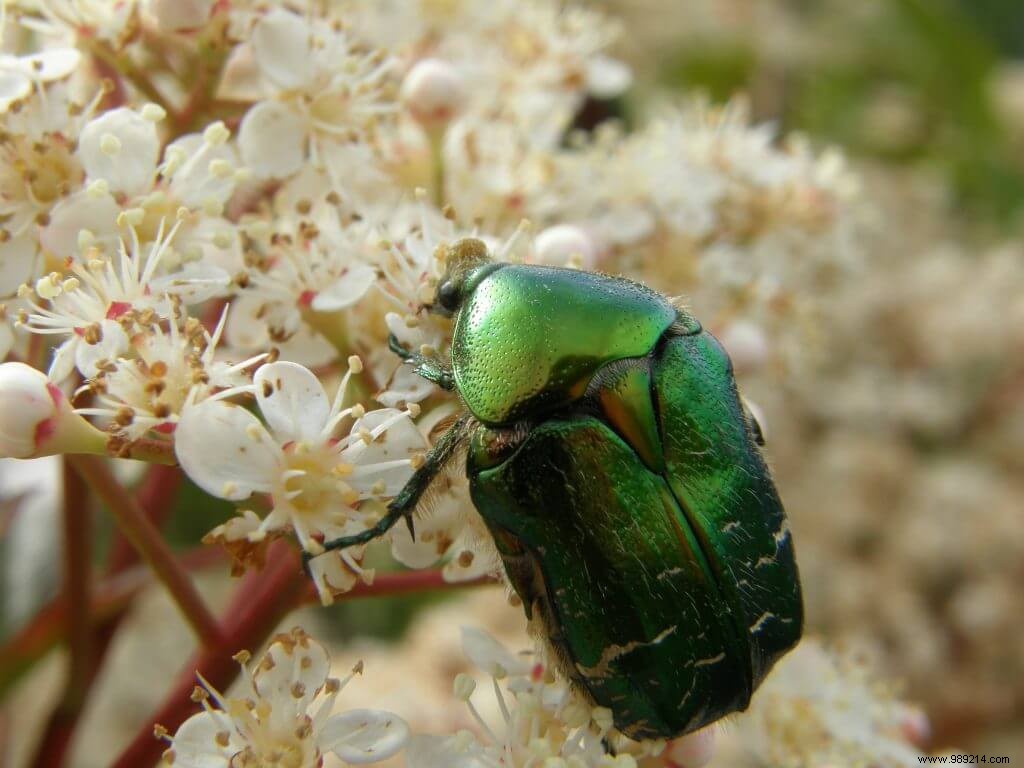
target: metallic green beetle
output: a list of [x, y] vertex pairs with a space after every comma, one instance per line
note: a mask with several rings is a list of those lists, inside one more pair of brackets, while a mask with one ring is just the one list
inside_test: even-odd
[[727, 353], [693, 317], [660, 295], [628, 280], [567, 269], [493, 262], [481, 241], [469, 238], [453, 245], [432, 309], [455, 317], [450, 365], [408, 352], [392, 337], [391, 347], [424, 377], [459, 394], [467, 411], [440, 439], [378, 525], [365, 533], [327, 543], [329, 549], [369, 541], [412, 513], [432, 481], [464, 450], [472, 500], [494, 537], [510, 581], [531, 620], [540, 621], [565, 675], [596, 703], [612, 710], [616, 727], [632, 738], [673, 738], [747, 707], [751, 695], [776, 660], [798, 641], [803, 626], [800, 585], [784, 511], [759, 449], [759, 429], [741, 406]]

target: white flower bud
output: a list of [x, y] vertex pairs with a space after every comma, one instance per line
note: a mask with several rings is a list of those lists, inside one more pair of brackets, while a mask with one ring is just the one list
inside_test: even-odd
[[720, 341], [732, 359], [734, 370], [738, 373], [754, 372], [762, 367], [768, 359], [769, 351], [768, 341], [762, 329], [757, 325], [749, 321], [739, 320], [726, 327], [720, 335]]
[[458, 69], [449, 63], [438, 59], [424, 59], [417, 63], [406, 76], [401, 87], [401, 100], [415, 120], [426, 127], [439, 127], [447, 124], [455, 117], [464, 105], [466, 97], [464, 80]]
[[0, 363], [0, 457], [29, 458], [68, 452], [102, 453], [106, 442], [105, 436], [72, 410], [62, 392], [41, 372], [20, 362]]
[[667, 754], [670, 760], [682, 768], [700, 768], [710, 762], [714, 754], [715, 741], [714, 726], [709, 726], [676, 740], [672, 742], [668, 748]]
[[550, 227], [542, 231], [536, 236], [535, 243], [536, 256], [541, 263], [556, 266], [568, 266], [589, 269], [596, 265], [597, 251], [595, 243], [589, 234], [579, 226], [562, 224]]

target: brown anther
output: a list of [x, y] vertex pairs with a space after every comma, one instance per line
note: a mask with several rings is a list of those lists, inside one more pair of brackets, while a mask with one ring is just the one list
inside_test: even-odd
[[155, 361], [150, 367], [150, 374], [156, 377], [164, 377], [167, 375], [168, 369], [166, 362], [162, 361]]
[[305, 694], [306, 688], [304, 684], [300, 682], [294, 682], [290, 689], [291, 694], [294, 698], [298, 699], [302, 698]]
[[162, 403], [157, 403], [153, 409], [153, 414], [156, 418], [165, 419], [171, 415], [172, 411], [169, 405]]
[[227, 731], [220, 731], [216, 733], [215, 738], [217, 744], [222, 747], [227, 747], [230, 742], [230, 733]]
[[169, 735], [169, 731], [162, 724], [156, 723], [153, 727], [153, 734], [155, 738], [160, 739], [166, 739]]
[[166, 383], [162, 380], [152, 379], [146, 383], [143, 390], [148, 394], [157, 397], [163, 393], [166, 388]]
[[473, 552], [469, 550], [464, 550], [459, 553], [457, 560], [459, 566], [463, 568], [468, 568], [473, 562], [475, 556]]
[[44, 227], [48, 226], [51, 220], [50, 214], [47, 212], [41, 212], [36, 215], [35, 219], [35, 223], [40, 227]]
[[311, 212], [312, 208], [312, 202], [307, 199], [301, 199], [296, 203], [295, 207], [297, 212], [302, 215], [307, 215]]
[[86, 344], [97, 344], [103, 340], [103, 330], [98, 323], [94, 323], [90, 326], [86, 326], [82, 333], [82, 337], [85, 341]]
[[126, 406], [118, 409], [114, 417], [114, 422], [120, 426], [125, 427], [133, 423], [134, 419], [134, 413], [132, 409]]
[[200, 703], [204, 701], [209, 697], [209, 693], [203, 688], [197, 685], [193, 689], [190, 698], [193, 702]]

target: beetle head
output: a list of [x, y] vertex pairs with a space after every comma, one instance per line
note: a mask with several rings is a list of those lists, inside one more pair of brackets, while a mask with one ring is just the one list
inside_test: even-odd
[[433, 305], [430, 307], [431, 311], [447, 316], [455, 314], [472, 288], [473, 279], [479, 272], [478, 268], [493, 262], [484, 242], [475, 238], [464, 238], [449, 246], [444, 254], [445, 271], [438, 284]]

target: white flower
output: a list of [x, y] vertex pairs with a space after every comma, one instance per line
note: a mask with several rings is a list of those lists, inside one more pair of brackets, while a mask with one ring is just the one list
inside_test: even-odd
[[226, 321], [226, 311], [212, 334], [198, 321], [177, 311], [169, 322], [167, 330], [156, 323], [144, 327], [130, 339], [122, 355], [110, 358], [99, 364], [95, 375], [84, 388], [94, 392], [94, 405], [76, 410], [80, 414], [100, 417], [109, 421], [107, 431], [129, 441], [143, 437], [149, 431], [172, 435], [184, 406], [203, 400], [215, 391], [244, 387], [249, 383], [245, 371], [263, 361], [266, 355], [261, 354], [236, 364], [219, 361], [215, 358], [216, 349]]
[[223, 216], [225, 206], [246, 172], [241, 168], [235, 147], [227, 141], [231, 135], [221, 121], [210, 124], [203, 132], [182, 135], [166, 146], [161, 159], [155, 123], [163, 118], [163, 109], [151, 103], [139, 111], [122, 108], [103, 114], [85, 125], [77, 154], [91, 182], [87, 188], [69, 196], [54, 207], [40, 237], [47, 250], [63, 258], [76, 251], [83, 239], [105, 251], [115, 246], [126, 225], [132, 227], [141, 243], [148, 245], [160, 234], [163, 221], [176, 219], [178, 226], [175, 240], [164, 249], [161, 268], [163, 272], [179, 270], [209, 276], [218, 273], [222, 282], [242, 269], [241, 246], [236, 226]]
[[347, 33], [320, 19], [305, 18], [281, 9], [274, 9], [259, 19], [252, 30], [251, 43], [254, 60], [270, 98], [257, 103], [245, 115], [239, 129], [239, 145], [245, 164], [261, 177], [284, 178], [298, 171], [307, 157], [319, 164], [327, 145], [370, 135], [376, 122], [395, 108], [394, 97], [389, 91], [389, 66], [383, 54], [367, 50], [351, 39]]
[[62, 392], [39, 371], [20, 362], [0, 363], [0, 456], [7, 458], [29, 458], [67, 452], [102, 453], [106, 442], [105, 436], [72, 410]]
[[[307, 553], [322, 554], [322, 542], [371, 527], [380, 511], [380, 504], [367, 504], [392, 497], [402, 488], [426, 444], [409, 418], [411, 411], [384, 409], [367, 412], [359, 405], [343, 407], [346, 386], [351, 375], [362, 367], [354, 357], [332, 405], [317, 377], [299, 364], [283, 361], [263, 365], [255, 372], [253, 388], [266, 425], [245, 409], [231, 405], [216, 396], [184, 409], [175, 434], [175, 451], [184, 470], [202, 488], [213, 495], [230, 500], [243, 500], [255, 493], [269, 494], [273, 509], [253, 530], [216, 528], [210, 538], [228, 541], [242, 533], [247, 542], [256, 542], [290, 527]], [[341, 423], [355, 419], [345, 437], [336, 436]]]
[[335, 698], [354, 675], [363, 671], [360, 663], [344, 681], [328, 677], [329, 661], [326, 649], [297, 627], [288, 634], [277, 636], [257, 664], [249, 664], [249, 655], [243, 651], [236, 656], [243, 669], [244, 690], [237, 696], [223, 695], [203, 679], [195, 691], [205, 710], [184, 721], [172, 738], [158, 725], [155, 733], [171, 742], [163, 762], [176, 768], [262, 768], [275, 765], [290, 768], [320, 768], [326, 755], [333, 754], [349, 764], [368, 764], [389, 758], [402, 750], [408, 739], [408, 725], [396, 715], [379, 710], [357, 709], [332, 715]]
[[118, 257], [105, 257], [95, 248], [87, 248], [82, 263], [70, 260], [67, 273], [54, 272], [39, 279], [33, 289], [25, 284], [18, 292], [28, 308], [19, 311], [17, 324], [34, 333], [67, 337], [56, 351], [49, 375], [56, 381], [63, 381], [76, 365], [86, 379], [95, 375], [97, 361], [115, 359], [128, 349], [128, 337], [123, 328], [153, 312], [158, 319], [169, 317], [171, 304], [169, 296], [177, 296], [188, 301], [198, 301], [206, 298], [227, 283], [227, 275], [215, 268], [195, 274], [158, 275], [158, 269], [176, 229], [172, 228], [165, 238], [162, 224], [152, 245], [143, 248], [133, 228], [130, 242], [120, 241]]

